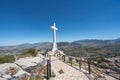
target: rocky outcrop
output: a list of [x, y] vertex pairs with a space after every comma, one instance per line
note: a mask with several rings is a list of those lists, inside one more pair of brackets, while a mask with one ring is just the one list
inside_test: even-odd
[[4, 64], [0, 64], [0, 80], [6, 80], [11, 79], [17, 77], [21, 77], [25, 74], [29, 75], [31, 74], [21, 69], [20, 67], [13, 63], [6, 63]]
[[46, 61], [44, 57], [40, 54], [39, 54], [35, 57], [29, 57], [21, 58], [17, 60], [13, 63], [8, 63], [0, 64], [0, 80], [8, 80], [9, 79], [16, 80], [17, 77], [17, 80], [21, 78], [19, 77], [23, 77], [25, 75], [33, 75], [37, 73], [44, 67], [45, 67], [46, 63]]
[[30, 57], [22, 58], [16, 61], [15, 64], [16, 64], [24, 70], [28, 72], [33, 74], [37, 71], [38, 71], [46, 65], [46, 61], [44, 57], [40, 54], [39, 54], [35, 57]]

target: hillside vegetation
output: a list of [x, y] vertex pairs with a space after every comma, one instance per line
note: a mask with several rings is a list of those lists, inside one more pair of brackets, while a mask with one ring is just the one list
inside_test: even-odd
[[27, 50], [18, 56], [21, 58], [26, 57], [31, 57], [29, 56], [34, 57], [38, 54], [37, 53], [36, 50], [33, 48], [31, 48]]
[[[31, 48], [27, 50], [18, 56], [20, 58], [29, 57], [32, 56], [30, 57], [35, 57], [37, 54], [36, 50], [33, 48]], [[15, 56], [13, 55], [3, 55], [5, 56], [1, 56], [0, 59], [0, 64], [5, 63], [13, 63], [15, 60]]]
[[[66, 53], [65, 54], [77, 57], [80, 56], [96, 57], [113, 57], [120, 56], [120, 45], [115, 45], [117, 46], [111, 45], [110, 46], [106, 46], [98, 47], [100, 46], [96, 47], [92, 47], [86, 46], [82, 47], [82, 50], [81, 47], [82, 46], [77, 47], [73, 47], [65, 48], [62, 50]], [[84, 53], [80, 51], [83, 51], [81, 50], [85, 51]]]
[[5, 55], [1, 57], [0, 58], [0, 64], [3, 63], [13, 63], [15, 61], [15, 57], [12, 55]]

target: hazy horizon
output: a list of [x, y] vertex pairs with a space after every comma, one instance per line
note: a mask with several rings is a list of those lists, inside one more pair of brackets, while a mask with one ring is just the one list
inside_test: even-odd
[[[48, 42], [52, 43], [52, 41], [41, 41], [43, 42], [39, 41], [37, 42], [28, 42], [24, 43], [12, 44], [4, 45], [0, 45], [0, 47], [5, 46], [14, 46], [19, 45], [30, 44], [41, 43]], [[120, 39], [120, 38], [117, 38], [113, 39], [78, 39], [81, 40], [111, 40]], [[57, 43], [62, 42], [72, 42], [77, 41], [79, 40], [74, 40], [72, 41], [57, 41]]]

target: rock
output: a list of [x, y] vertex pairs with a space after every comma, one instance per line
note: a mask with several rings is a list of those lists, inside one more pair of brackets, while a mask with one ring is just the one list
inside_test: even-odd
[[21, 58], [16, 61], [15, 60], [15, 64], [16, 64], [22, 68], [24, 69], [28, 68], [32, 66], [35, 66], [42, 63], [43, 61], [45, 65], [45, 60], [43, 56], [39, 54], [35, 57], [29, 57]]
[[35, 73], [32, 71], [36, 71], [39, 70], [44, 67], [47, 63], [46, 64], [46, 59], [44, 58], [45, 57], [40, 54], [39, 54], [35, 57], [29, 57], [21, 58], [16, 61], [15, 60], [15, 64], [16, 64], [24, 70], [30, 73]]
[[[20, 67], [13, 63], [3, 63], [5, 64], [0, 64], [0, 80], [5, 80], [10, 79], [14, 77], [20, 77], [25, 74], [30, 75], [28, 72], [22, 70]], [[12, 70], [9, 69], [12, 68], [16, 69], [16, 73], [14, 69], [14, 73]]]
[[29, 57], [21, 58], [17, 60], [13, 63], [8, 63], [0, 64], [0, 80], [6, 80], [10, 79], [13, 80], [17, 80], [24, 76], [25, 75], [29, 75], [27, 76], [32, 75], [33, 75], [33, 72], [36, 72], [41, 70], [46, 64], [46, 59], [40, 54], [39, 54], [35, 57]]

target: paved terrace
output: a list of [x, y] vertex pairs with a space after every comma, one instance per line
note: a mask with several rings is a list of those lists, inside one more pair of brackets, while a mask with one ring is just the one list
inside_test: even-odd
[[[76, 68], [72, 68], [72, 67], [57, 59], [56, 57], [52, 56], [51, 57], [51, 66], [52, 72], [53, 70], [56, 76], [53, 80], [89, 80], [86, 75], [82, 72], [79, 72], [81, 71], [74, 69]], [[59, 70], [61, 69], [65, 72], [63, 74], [59, 74]]]

